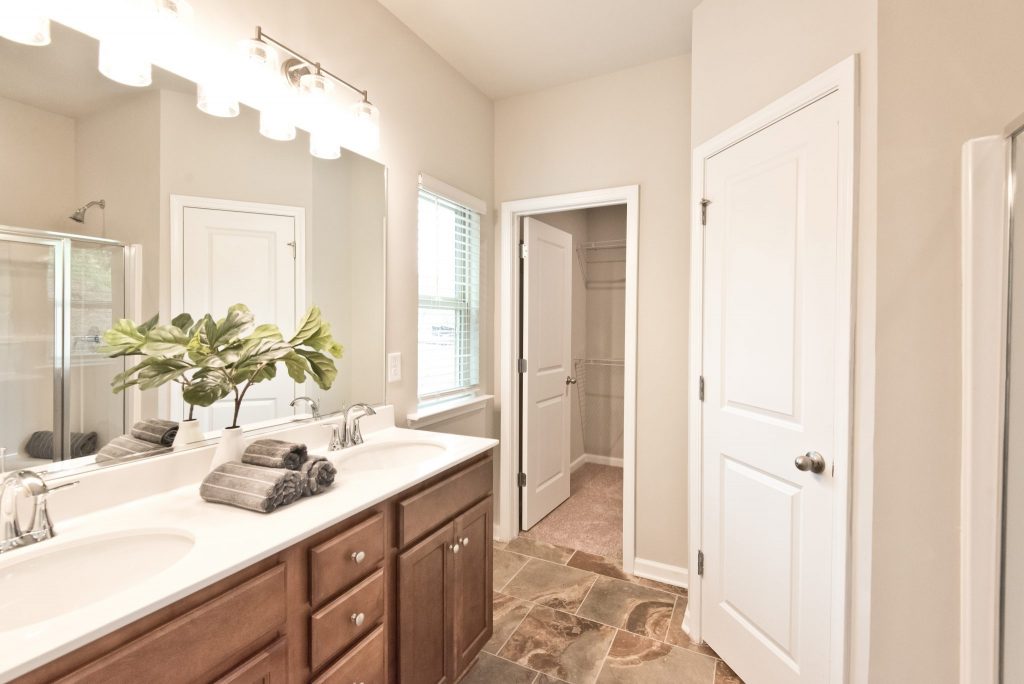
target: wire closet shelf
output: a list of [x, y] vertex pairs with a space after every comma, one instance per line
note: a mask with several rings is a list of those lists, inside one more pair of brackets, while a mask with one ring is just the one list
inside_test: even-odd
[[624, 287], [625, 283], [626, 240], [607, 240], [581, 243], [576, 249], [577, 259], [586, 287]]
[[[583, 445], [585, 452], [589, 453], [593, 445], [588, 441], [588, 421], [591, 417], [588, 397], [588, 368], [594, 368], [609, 369], [624, 368], [624, 360], [618, 359], [576, 358], [573, 361], [576, 383], [578, 411]], [[618, 413], [618, 422], [621, 423], [621, 413]]]

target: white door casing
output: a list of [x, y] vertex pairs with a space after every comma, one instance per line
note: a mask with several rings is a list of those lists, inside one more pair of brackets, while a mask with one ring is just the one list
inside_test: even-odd
[[[288, 212], [269, 212], [265, 206], [234, 202], [224, 208], [211, 208], [192, 201], [181, 206], [181, 309], [196, 316], [209, 312], [216, 318], [223, 317], [231, 304], [242, 303], [251, 308], [258, 323], [272, 322], [278, 325], [286, 337], [293, 332], [303, 304], [301, 281], [297, 267], [297, 259], [302, 241], [302, 209], [282, 208]], [[292, 415], [293, 411], [289, 404], [301, 390], [285, 373], [275, 379], [254, 385], [246, 395], [239, 417], [239, 424], [261, 423]], [[197, 408], [195, 414], [205, 432], [231, 425], [232, 404], [230, 397], [206, 409]], [[185, 411], [180, 402], [174, 401], [176, 411]]]
[[[691, 367], [696, 388], [698, 374], [704, 378], [704, 400], [691, 404], [691, 570], [703, 556], [703, 578], [691, 571], [690, 602], [684, 627], [693, 638], [706, 640], [749, 684], [846, 681], [846, 571], [849, 520], [850, 386], [851, 370], [854, 129], [856, 61], [853, 57], [695, 150], [694, 156], [694, 201], [709, 200], [704, 228], [698, 208], [694, 228]], [[794, 460], [809, 452], [820, 452], [825, 466], [820, 474], [798, 470]]]
[[528, 216], [523, 223], [523, 239], [526, 249], [523, 285], [523, 356], [527, 361], [527, 369], [523, 376], [523, 414], [522, 418], [523, 470], [526, 476], [526, 484], [522, 491], [522, 529], [529, 529], [570, 496], [570, 396], [568, 379], [572, 373], [571, 343], [572, 305], [572, 235]]

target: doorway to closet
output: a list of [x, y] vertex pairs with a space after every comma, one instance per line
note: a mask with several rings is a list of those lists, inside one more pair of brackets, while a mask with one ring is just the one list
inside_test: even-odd
[[502, 404], [514, 408], [502, 414], [502, 453], [498, 538], [550, 545], [607, 558], [630, 574], [634, 570], [635, 456], [637, 187], [627, 187], [506, 203], [503, 208], [502, 385]]

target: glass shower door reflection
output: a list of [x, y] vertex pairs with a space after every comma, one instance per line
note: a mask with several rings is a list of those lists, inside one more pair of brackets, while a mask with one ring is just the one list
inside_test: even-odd
[[44, 464], [62, 451], [61, 405], [62, 313], [60, 308], [63, 283], [63, 253], [61, 241], [0, 234], [0, 447], [7, 450], [7, 470]]

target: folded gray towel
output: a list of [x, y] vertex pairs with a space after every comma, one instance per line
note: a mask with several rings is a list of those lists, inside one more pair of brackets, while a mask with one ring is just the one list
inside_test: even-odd
[[[42, 459], [53, 459], [53, 431], [35, 431], [28, 439], [25, 446], [25, 452], [32, 457]], [[94, 432], [72, 432], [69, 452], [70, 458], [76, 458], [96, 453], [98, 434]]]
[[303, 477], [298, 471], [280, 468], [272, 468], [234, 462], [230, 462], [221, 465], [206, 476], [200, 487], [200, 496], [206, 501], [226, 504], [258, 512], [269, 513], [281, 506], [289, 504], [303, 495], [304, 488]]
[[312, 457], [301, 465], [299, 472], [304, 476], [304, 496], [311, 496], [316, 494], [322, 489], [328, 487], [333, 483], [337, 470], [335, 466], [324, 457]]
[[274, 439], [259, 439], [248, 446], [244, 451], [241, 459], [243, 463], [260, 466], [275, 468], [285, 468], [296, 471], [307, 459], [307, 449], [306, 445]]
[[171, 447], [136, 438], [130, 435], [122, 435], [115, 438], [101, 448], [96, 457], [96, 462], [108, 462], [114, 460], [125, 460], [143, 456], [149, 456], [169, 452]]
[[178, 423], [173, 421], [152, 418], [136, 422], [130, 429], [130, 434], [133, 438], [150, 442], [164, 446], [172, 446], [178, 430]]

